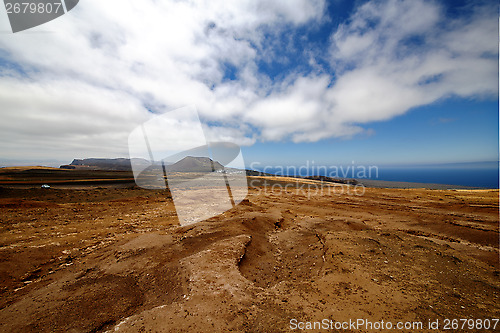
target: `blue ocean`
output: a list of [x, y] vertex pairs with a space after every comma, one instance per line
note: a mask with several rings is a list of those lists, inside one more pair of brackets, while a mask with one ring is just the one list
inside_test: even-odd
[[395, 181], [442, 184], [458, 185], [489, 188], [499, 188], [499, 168], [493, 168], [427, 168], [423, 167], [413, 168], [385, 168], [381, 167], [378, 171], [379, 174], [377, 178], [372, 177], [368, 178], [389, 181]]
[[259, 171], [280, 175], [293, 176], [326, 176], [336, 178], [348, 178], [367, 179], [387, 181], [392, 181], [457, 185], [488, 188], [499, 188], [499, 173], [498, 162], [489, 162], [480, 164], [459, 164], [432, 166], [404, 167], [399, 167], [379, 166], [375, 167], [351, 165], [334, 167], [330, 166], [326, 167], [309, 165], [298, 167], [277, 167], [255, 168]]

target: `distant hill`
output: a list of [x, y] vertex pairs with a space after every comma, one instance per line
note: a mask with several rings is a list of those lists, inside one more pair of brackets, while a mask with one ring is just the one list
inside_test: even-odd
[[188, 156], [173, 164], [166, 167], [167, 171], [174, 172], [210, 172], [214, 171], [223, 170], [224, 168], [218, 161], [214, 161], [207, 157], [198, 157]]
[[356, 185], [360, 183], [355, 179], [348, 179], [334, 178], [323, 176], [306, 176], [308, 177], [304, 177], [304, 179], [316, 180], [318, 181], [327, 182], [340, 183], [345, 184]]
[[[76, 169], [99, 170], [104, 170], [127, 171], [131, 171], [132, 169], [130, 159], [124, 158], [109, 159], [101, 158], [89, 158], [87, 159], [74, 159], [71, 164], [67, 165], [61, 165], [60, 168], [65, 169]], [[145, 159], [143, 163], [148, 163]]]
[[245, 171], [247, 176], [270, 176], [268, 177], [276, 176], [275, 174], [267, 173], [259, 171], [247, 169]]
[[[126, 158], [107, 159], [103, 158], [90, 158], [86, 159], [74, 159], [70, 165], [61, 165], [60, 169], [75, 169], [98, 170], [131, 171], [132, 169], [131, 164], [131, 160]], [[173, 164], [166, 166], [167, 171], [174, 172], [209, 172], [221, 170], [225, 168], [218, 162], [214, 161], [207, 157], [199, 157], [187, 156]], [[144, 159], [134, 159], [134, 163], [148, 165], [151, 163]], [[159, 164], [153, 168], [161, 167]]]

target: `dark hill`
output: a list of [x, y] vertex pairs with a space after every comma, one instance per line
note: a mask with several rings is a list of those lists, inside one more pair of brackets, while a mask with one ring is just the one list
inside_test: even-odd
[[304, 179], [317, 180], [317, 181], [328, 182], [339, 183], [346, 184], [355, 185], [359, 183], [357, 180], [353, 179], [346, 179], [334, 178], [323, 176], [306, 176], [308, 177], [304, 177]]
[[[132, 171], [131, 160], [126, 158], [107, 159], [105, 158], [88, 158], [86, 159], [74, 159], [70, 165], [61, 165], [60, 169], [75, 169], [98, 170], [121, 171]], [[207, 157], [199, 157], [187, 156], [173, 164], [166, 166], [167, 171], [174, 172], [210, 172], [225, 169], [218, 161], [213, 161]], [[142, 159], [134, 159], [134, 162], [138, 164], [150, 165], [149, 161]], [[158, 163], [151, 167], [156, 168], [161, 168], [161, 164]]]
[[171, 172], [210, 172], [219, 170], [223, 170], [224, 168], [220, 163], [216, 161], [212, 161], [209, 157], [199, 157], [187, 156], [175, 163], [167, 167], [167, 170]]
[[[90, 158], [86, 159], [74, 159], [71, 164], [59, 166], [63, 169], [79, 169], [102, 170], [128, 171], [132, 170], [130, 159], [124, 158], [109, 159], [103, 158]], [[142, 160], [146, 163], [150, 163], [145, 160]]]

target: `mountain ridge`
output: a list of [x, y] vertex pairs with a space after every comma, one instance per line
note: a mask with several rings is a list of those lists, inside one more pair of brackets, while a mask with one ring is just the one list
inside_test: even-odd
[[[60, 166], [61, 169], [77, 169], [98, 170], [121, 171], [132, 171], [132, 163], [137, 164], [151, 165], [151, 162], [145, 159], [137, 158], [132, 159], [126, 158], [86, 158], [84, 159], [75, 159], [69, 164]], [[211, 172], [225, 169], [224, 166], [208, 157], [187, 156], [172, 164], [165, 165], [166, 171], [173, 172]], [[161, 167], [159, 162], [157, 162], [157, 167]]]

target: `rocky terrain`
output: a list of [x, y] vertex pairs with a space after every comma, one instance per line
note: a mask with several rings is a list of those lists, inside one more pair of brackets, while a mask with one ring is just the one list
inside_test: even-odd
[[[341, 184], [314, 185], [316, 181], [255, 176], [250, 178], [249, 194], [244, 201], [231, 210], [202, 222], [182, 227], [178, 225], [174, 204], [167, 190], [148, 190], [129, 185], [103, 185], [53, 186], [49, 189], [25, 186], [0, 188], [0, 332], [97, 332], [112, 331], [135, 332], [291, 332], [290, 321], [343, 321], [362, 319], [374, 321], [413, 322], [459, 318], [500, 318], [499, 237], [498, 190], [445, 190], [368, 188], [362, 193], [352, 191], [352, 186]], [[288, 182], [289, 187], [269, 186]], [[370, 331], [363, 328], [348, 331]]]

